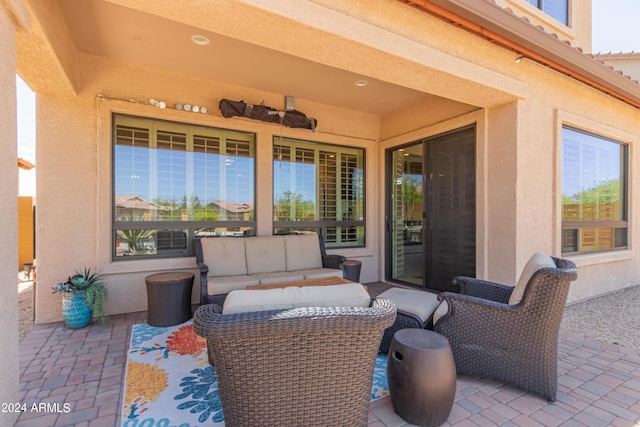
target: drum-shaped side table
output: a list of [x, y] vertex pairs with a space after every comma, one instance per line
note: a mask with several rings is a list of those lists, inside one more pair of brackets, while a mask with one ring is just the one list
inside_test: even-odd
[[147, 323], [151, 326], [173, 326], [184, 322], [192, 318], [191, 300], [194, 277], [194, 273], [180, 272], [168, 272], [150, 275], [145, 278], [147, 293], [148, 306], [147, 313]]
[[361, 261], [357, 260], [343, 260], [343, 266], [346, 279], [355, 282], [359, 282], [360, 280], [361, 265]]
[[422, 329], [413, 328], [397, 330], [391, 343], [388, 356], [387, 368], [389, 391], [392, 404], [396, 413], [406, 421], [412, 424], [425, 427], [434, 427], [445, 423], [453, 406], [456, 388], [456, 371], [452, 352], [448, 340], [443, 336], [432, 331]]

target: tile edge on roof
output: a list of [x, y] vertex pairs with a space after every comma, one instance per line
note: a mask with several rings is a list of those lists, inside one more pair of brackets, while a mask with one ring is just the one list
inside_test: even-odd
[[[545, 29], [543, 25], [531, 23], [528, 17], [516, 14], [510, 7], [504, 7], [500, 5], [494, 0], [484, 0], [501, 9], [515, 17], [521, 20], [525, 23], [537, 29], [547, 35], [566, 44], [573, 49], [593, 59], [599, 58], [616, 57], [636, 57], [640, 58], [640, 52], [630, 51], [632, 52], [623, 52], [615, 53], [611, 52], [605, 53], [586, 53], [580, 46], [573, 46], [570, 40], [562, 39], [555, 33], [550, 32]], [[630, 75], [624, 73], [624, 71], [607, 64], [603, 61], [596, 61], [607, 68], [626, 78], [632, 82], [639, 85], [638, 80], [633, 80]]]
[[[486, 0], [482, 2], [467, 0], [398, 0], [403, 3], [440, 18], [501, 46], [577, 80], [637, 108], [640, 108], [640, 84], [617, 70], [608, 68], [590, 54], [585, 53], [580, 47], [574, 47], [569, 40], [561, 40], [555, 35], [546, 31], [541, 25], [534, 24], [524, 17], [514, 14], [511, 9], [500, 6], [493, 0]], [[492, 13], [491, 9], [500, 11], [512, 19], [511, 23], [505, 22], [498, 16]], [[566, 57], [575, 51], [573, 59]], [[534, 37], [540, 33], [543, 37]]]

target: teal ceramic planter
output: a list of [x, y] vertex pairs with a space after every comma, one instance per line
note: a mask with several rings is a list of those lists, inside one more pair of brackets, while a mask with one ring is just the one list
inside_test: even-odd
[[82, 328], [88, 325], [92, 318], [92, 308], [84, 304], [85, 298], [85, 291], [78, 291], [76, 292], [67, 292], [63, 294], [62, 306], [63, 316], [66, 324], [69, 328], [74, 329]]

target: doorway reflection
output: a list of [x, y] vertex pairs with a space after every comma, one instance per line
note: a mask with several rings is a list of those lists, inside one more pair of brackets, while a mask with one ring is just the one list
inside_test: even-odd
[[391, 155], [392, 159], [391, 196], [392, 201], [391, 224], [392, 245], [391, 252], [391, 279], [397, 280], [420, 286], [424, 283], [423, 215], [423, 164], [422, 143], [394, 150]]

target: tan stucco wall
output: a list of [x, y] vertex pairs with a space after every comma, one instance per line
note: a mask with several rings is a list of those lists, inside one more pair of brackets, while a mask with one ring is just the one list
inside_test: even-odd
[[[0, 357], [0, 403], [18, 402], [18, 297], [16, 267], [18, 262], [17, 205], [18, 184], [17, 165], [16, 93], [15, 38], [16, 27], [13, 16], [9, 16], [5, 9], [0, 8], [0, 50], [2, 57], [0, 64], [0, 117], [4, 118], [0, 122], [0, 168], [3, 172], [3, 177], [0, 181], [0, 197], [3, 213], [0, 217], [0, 226], [4, 236], [0, 259], [0, 276], [6, 279], [0, 287], [0, 300], [4, 304], [0, 314], [0, 340], [1, 345]], [[18, 414], [2, 411], [0, 415], [0, 424], [8, 426], [14, 424]]]
[[[366, 148], [366, 164], [376, 168], [378, 161], [375, 142], [380, 124], [379, 117], [330, 107], [296, 99], [296, 108], [311, 115], [326, 125], [316, 132], [273, 125], [242, 118], [224, 119], [216, 108], [220, 99], [227, 98], [278, 106], [284, 101], [281, 96], [194, 78], [107, 62], [84, 54], [81, 58], [89, 76], [99, 75], [80, 96], [60, 97], [42, 94], [37, 97], [37, 136], [58, 143], [38, 144], [37, 154], [39, 161], [37, 186], [38, 202], [38, 255], [38, 283], [53, 284], [86, 265], [99, 268], [111, 293], [106, 308], [107, 314], [146, 310], [145, 276], [154, 272], [176, 269], [195, 272], [195, 259], [191, 258], [111, 262], [111, 114], [115, 112], [252, 132], [256, 133], [257, 159], [257, 234], [271, 234], [272, 206], [272, 138], [281, 134], [286, 137]], [[361, 281], [376, 281], [378, 260], [373, 240], [369, 240], [366, 248], [328, 251], [359, 259], [363, 262]], [[36, 318], [37, 323], [61, 320], [60, 297], [43, 291], [37, 295]], [[162, 110], [147, 104], [150, 96], [172, 105], [179, 100], [189, 100], [190, 104], [207, 106], [210, 112], [206, 115], [169, 109]], [[376, 197], [367, 197], [367, 226], [372, 229], [381, 220], [375, 207]], [[367, 175], [367, 188], [375, 188], [373, 173]], [[59, 168], [60, 164], [74, 164], [73, 168]], [[193, 300], [197, 301], [200, 295], [194, 292]], [[197, 278], [195, 289], [200, 290]]]
[[[261, 43], [346, 69], [364, 71], [377, 78], [449, 99], [434, 98], [381, 117], [296, 99], [296, 108], [318, 119], [318, 132], [283, 128], [283, 136], [366, 148], [367, 182], [367, 247], [338, 251], [349, 257], [363, 260], [362, 282], [384, 279], [384, 149], [475, 123], [477, 128], [477, 276], [513, 284], [532, 252], [541, 251], [560, 257], [560, 130], [564, 122], [631, 144], [631, 173], [636, 169], [633, 146], [638, 142], [640, 115], [636, 109], [531, 61], [515, 62], [516, 54], [396, 1], [359, 0], [349, 4], [349, 27], [337, 26], [334, 20], [320, 20], [299, 3], [287, 2], [266, 5], [257, 0], [244, 2], [239, 10], [258, 17], [262, 8], [279, 8], [263, 22], [277, 23], [282, 32], [272, 32]], [[254, 132], [257, 136], [257, 234], [271, 233], [272, 201], [272, 136], [280, 134], [280, 127], [240, 118], [223, 119], [216, 108], [221, 97], [278, 106], [283, 104], [282, 95], [126, 64], [116, 63], [81, 54], [77, 58], [83, 90], [77, 95], [52, 91], [37, 95], [37, 110], [38, 164], [38, 278], [45, 288], [85, 265], [97, 267], [105, 276], [112, 295], [106, 307], [107, 314], [146, 309], [144, 275], [161, 270], [194, 270], [193, 258], [111, 262], [111, 112], [116, 112]], [[639, 283], [637, 255], [631, 249], [613, 254], [572, 257], [580, 266], [578, 281], [572, 286], [571, 301]], [[37, 291], [37, 323], [61, 319], [59, 296]], [[150, 106], [147, 101], [151, 96], [171, 104], [185, 100], [208, 107], [211, 114], [203, 115]], [[249, 34], [233, 24], [241, 17], [225, 16], [220, 30], [236, 37], [255, 38], [268, 31], [261, 23]], [[316, 2], [332, 9], [336, 16], [346, 13], [343, 2], [327, 0]], [[327, 54], [328, 49], [313, 49], [317, 45], [327, 46], [336, 40], [350, 48]], [[195, 24], [202, 18], [192, 14], [183, 18]], [[158, 8], [154, 3], [138, 2], [136, 7]], [[630, 244], [640, 237], [631, 226]], [[632, 177], [630, 195], [637, 186], [637, 177]], [[631, 197], [630, 216], [638, 210]], [[296, 43], [284, 43], [295, 33]], [[366, 15], [366, 23], [353, 18]], [[180, 8], [176, 15], [189, 14]]]

